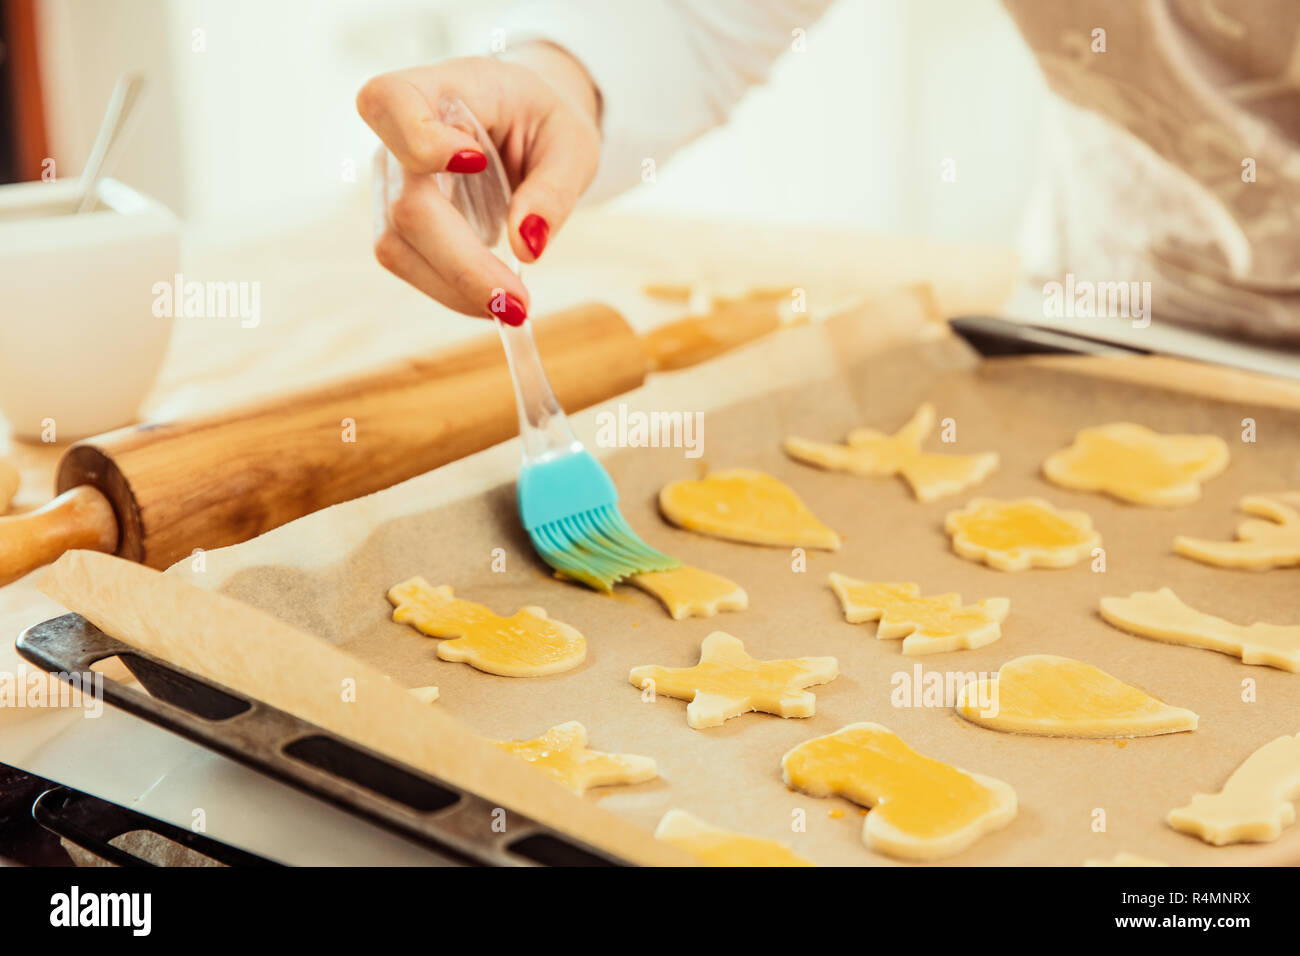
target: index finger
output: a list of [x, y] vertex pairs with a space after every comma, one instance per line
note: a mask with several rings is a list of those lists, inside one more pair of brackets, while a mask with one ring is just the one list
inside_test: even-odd
[[356, 101], [358, 112], [405, 168], [416, 173], [433, 173], [443, 171], [470, 173], [482, 171], [486, 166], [486, 158], [471, 135], [439, 121], [434, 106], [409, 75], [411, 71], [398, 71], [373, 77], [359, 91]]

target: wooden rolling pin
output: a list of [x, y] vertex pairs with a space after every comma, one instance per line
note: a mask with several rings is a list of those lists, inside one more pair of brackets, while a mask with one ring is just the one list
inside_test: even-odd
[[[197, 419], [135, 425], [73, 444], [59, 463], [54, 501], [32, 513], [0, 519], [0, 585], [9, 582], [77, 547], [108, 552], [161, 569], [200, 548], [211, 549], [238, 543], [327, 506], [375, 492], [513, 437], [519, 431], [515, 401], [503, 351], [494, 330], [482, 336], [427, 356], [407, 359], [363, 375]], [[687, 317], [640, 339], [618, 312], [604, 305], [586, 305], [536, 320], [534, 330], [553, 388], [565, 409], [585, 408], [642, 385], [648, 372], [697, 362], [777, 329], [780, 317], [769, 302], [731, 307], [711, 316]]]

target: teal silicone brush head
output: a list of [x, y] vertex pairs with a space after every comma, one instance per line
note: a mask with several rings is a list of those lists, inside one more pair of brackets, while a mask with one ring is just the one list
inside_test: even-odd
[[518, 499], [521, 518], [536, 551], [550, 566], [563, 575], [603, 591], [610, 591], [614, 584], [632, 575], [680, 567], [680, 562], [646, 545], [635, 533], [618, 510], [616, 490], [607, 472], [591, 454], [579, 447], [560, 456], [527, 463], [521, 471], [518, 484]]

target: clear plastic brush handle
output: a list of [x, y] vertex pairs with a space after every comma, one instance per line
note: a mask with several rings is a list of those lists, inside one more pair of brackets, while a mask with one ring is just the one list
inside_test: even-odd
[[[445, 97], [439, 104], [439, 120], [472, 136], [487, 160], [487, 167], [479, 173], [465, 174], [441, 172], [434, 175], [440, 191], [460, 213], [483, 243], [518, 276], [522, 269], [509, 244], [506, 227], [512, 191], [494, 144], [467, 106], [457, 98]], [[504, 347], [515, 391], [525, 463], [556, 457], [581, 448], [548, 381], [536, 345], [530, 320], [517, 327], [503, 322], [498, 315], [494, 320]], [[385, 154], [387, 182], [400, 182], [403, 172], [392, 153]]]

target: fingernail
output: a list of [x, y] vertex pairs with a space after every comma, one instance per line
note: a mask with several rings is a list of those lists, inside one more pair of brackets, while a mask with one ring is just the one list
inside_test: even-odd
[[511, 326], [521, 326], [527, 318], [525, 307], [518, 298], [509, 293], [500, 292], [489, 301], [488, 310], [490, 314]]
[[549, 225], [545, 219], [536, 214], [529, 214], [522, 221], [519, 227], [519, 234], [535, 259], [540, 256], [546, 245], [549, 233]]
[[473, 150], [466, 149], [453, 154], [446, 167], [446, 171], [456, 173], [477, 173], [483, 171], [487, 165], [486, 154]]

